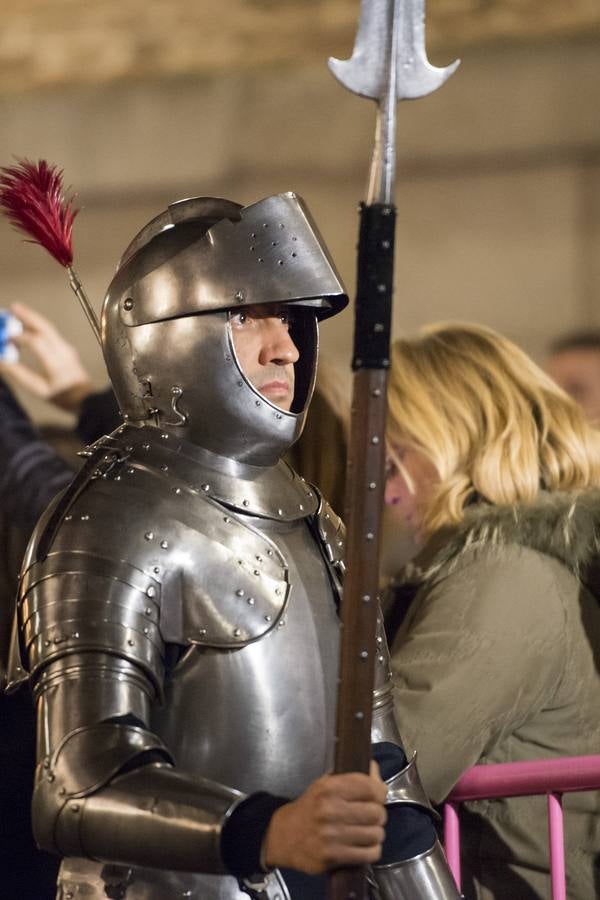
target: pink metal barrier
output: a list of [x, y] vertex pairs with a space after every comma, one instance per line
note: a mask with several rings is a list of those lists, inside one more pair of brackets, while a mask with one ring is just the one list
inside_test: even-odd
[[466, 772], [458, 782], [444, 804], [444, 830], [445, 848], [449, 865], [459, 888], [461, 884], [460, 859], [460, 827], [458, 813], [459, 804], [463, 801], [537, 795], [546, 795], [548, 802], [548, 816], [551, 886], [553, 900], [566, 900], [562, 793], [600, 789], [600, 755], [593, 756], [567, 757], [527, 762], [483, 765], [476, 766]]

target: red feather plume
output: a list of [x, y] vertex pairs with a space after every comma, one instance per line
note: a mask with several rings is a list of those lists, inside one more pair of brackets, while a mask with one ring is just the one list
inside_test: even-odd
[[72, 205], [74, 197], [65, 198], [62, 181], [63, 171], [41, 159], [36, 163], [22, 159], [13, 167], [0, 167], [0, 207], [13, 226], [28, 236], [31, 242], [41, 244], [63, 267], [70, 267], [73, 261], [72, 236], [73, 221], [78, 212]]

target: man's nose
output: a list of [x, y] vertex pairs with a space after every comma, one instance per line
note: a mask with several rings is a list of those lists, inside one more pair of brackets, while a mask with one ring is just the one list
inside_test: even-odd
[[299, 358], [299, 352], [290, 334], [288, 325], [279, 318], [270, 317], [263, 320], [262, 337], [262, 343], [259, 362], [264, 365], [271, 363], [283, 365], [296, 363]]

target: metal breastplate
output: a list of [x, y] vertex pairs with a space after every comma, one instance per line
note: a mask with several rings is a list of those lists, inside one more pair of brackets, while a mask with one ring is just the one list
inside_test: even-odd
[[[99, 483], [90, 491], [66, 499], [62, 522], [54, 538], [49, 559], [73, 546], [74, 540], [99, 559], [129, 560], [135, 570], [148, 576], [151, 599], [148, 609], [160, 606], [160, 629], [178, 661], [166, 665], [163, 702], [153, 708], [150, 727], [168, 746], [180, 771], [203, 776], [248, 793], [261, 789], [293, 798], [330, 767], [332, 760], [339, 633], [335, 591], [325, 556], [333, 560], [341, 555], [336, 517], [324, 512], [319, 529], [321, 549], [307, 517], [318, 508], [312, 490], [285, 467], [271, 473], [272, 483], [259, 471], [244, 481], [239, 472], [215, 471], [190, 458], [154, 430], [129, 428], [104, 444], [93, 475]], [[183, 896], [200, 900], [249, 900], [232, 877], [102, 865], [82, 860], [65, 860], [61, 870], [58, 898], [76, 897], [86, 889], [95, 900], [109, 896], [132, 900], [169, 900]], [[266, 881], [264, 900], [287, 900], [286, 888], [276, 873]], [[127, 500], [115, 508], [113, 502], [121, 493]]]

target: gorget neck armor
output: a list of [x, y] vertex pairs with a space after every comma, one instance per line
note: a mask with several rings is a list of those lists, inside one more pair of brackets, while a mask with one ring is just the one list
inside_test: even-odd
[[[315, 381], [318, 344], [317, 321], [341, 311], [347, 303], [345, 291], [322, 240], [302, 200], [293, 193], [273, 196], [247, 207], [215, 198], [196, 198], [175, 203], [144, 227], [125, 252], [105, 299], [102, 318], [102, 336], [105, 359], [125, 421], [156, 426], [219, 457], [258, 467], [273, 466], [301, 434]], [[295, 367], [295, 393], [290, 411], [284, 411], [258, 392], [242, 369], [235, 353], [230, 324], [231, 315], [253, 305], [290, 303], [297, 312], [289, 331], [301, 357]]]

